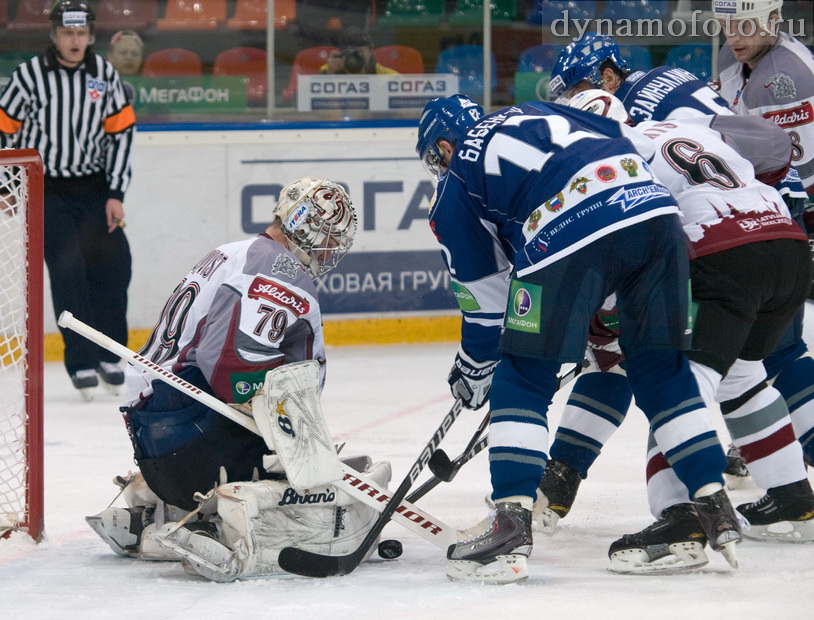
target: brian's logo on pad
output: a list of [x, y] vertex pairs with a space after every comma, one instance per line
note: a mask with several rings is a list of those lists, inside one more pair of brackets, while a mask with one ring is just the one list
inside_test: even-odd
[[305, 299], [280, 284], [276, 282], [270, 281], [258, 275], [253, 281], [249, 289], [248, 296], [251, 299], [265, 299], [277, 305], [283, 306], [289, 309], [298, 316], [308, 313], [310, 309], [310, 303]]

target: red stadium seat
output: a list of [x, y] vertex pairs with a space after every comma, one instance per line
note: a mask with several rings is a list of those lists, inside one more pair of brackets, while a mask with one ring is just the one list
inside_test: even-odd
[[213, 76], [244, 76], [248, 78], [247, 91], [247, 102], [256, 104], [265, 103], [268, 91], [267, 68], [267, 53], [262, 49], [251, 47], [236, 47], [220, 53], [215, 59], [213, 69]]
[[0, 26], [5, 27], [8, 23], [8, 0], [0, 0]]
[[96, 25], [99, 30], [110, 31], [115, 31], [126, 29], [137, 31], [145, 30], [154, 26], [158, 12], [158, 0], [103, 0], [99, 3], [96, 15]]
[[414, 48], [408, 46], [396, 45], [382, 46], [374, 49], [373, 54], [377, 62], [384, 66], [395, 70], [403, 74], [422, 74], [425, 72], [423, 59], [421, 53]]
[[[227, 20], [227, 28], [235, 30], [265, 30], [267, 26], [267, 0], [237, 0], [234, 16]], [[275, 0], [275, 7], [274, 26], [276, 30], [282, 30], [288, 28], [296, 20], [296, 0]]]
[[306, 75], [318, 73], [321, 66], [327, 63], [330, 54], [339, 48], [328, 46], [316, 46], [301, 50], [295, 57], [292, 68], [289, 84], [283, 91], [283, 99], [287, 101], [292, 101], [295, 97], [297, 92], [298, 80], [299, 75]]
[[53, 5], [53, 0], [20, 0], [17, 6], [17, 12], [13, 19], [9, 19], [8, 29], [20, 31], [47, 31], [50, 27], [48, 16]]
[[142, 70], [142, 77], [169, 77], [202, 76], [202, 63], [198, 54], [192, 51], [180, 48], [170, 48], [151, 53], [145, 58]]
[[204, 2], [200, 0], [168, 0], [165, 15], [157, 20], [156, 27], [160, 30], [216, 30], [221, 23], [225, 22], [227, 10], [226, 0], [208, 0]]

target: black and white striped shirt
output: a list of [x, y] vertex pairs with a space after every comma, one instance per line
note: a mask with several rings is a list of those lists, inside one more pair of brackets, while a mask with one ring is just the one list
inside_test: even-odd
[[106, 172], [110, 197], [122, 200], [131, 175], [131, 149], [133, 140], [135, 117], [118, 74], [112, 65], [98, 54], [88, 53], [83, 63], [76, 69], [70, 69], [58, 64], [52, 48], [43, 54], [23, 63], [15, 69], [8, 84], [0, 97], [0, 147], [31, 148], [38, 150], [43, 159], [46, 177], [76, 178]]

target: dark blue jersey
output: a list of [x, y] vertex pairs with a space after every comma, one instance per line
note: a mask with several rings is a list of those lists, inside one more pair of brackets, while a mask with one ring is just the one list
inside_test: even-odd
[[658, 121], [695, 115], [733, 114], [725, 100], [704, 81], [682, 68], [662, 66], [646, 71], [637, 71], [629, 75], [614, 95], [621, 100], [633, 122], [637, 123], [650, 120]]
[[[440, 181], [430, 213], [430, 224], [443, 247], [444, 256], [453, 280], [453, 287], [464, 315], [462, 345], [476, 359], [497, 359], [497, 336], [503, 317], [508, 289], [507, 277], [514, 268], [521, 277], [589, 245], [593, 241], [609, 233], [659, 215], [679, 212], [671, 193], [653, 179], [647, 163], [627, 136], [629, 128], [600, 116], [551, 103], [536, 102], [510, 107], [483, 117], [458, 143], [448, 174]], [[653, 149], [649, 141], [642, 140], [642, 148]], [[640, 134], [630, 131], [631, 138], [641, 140]]]

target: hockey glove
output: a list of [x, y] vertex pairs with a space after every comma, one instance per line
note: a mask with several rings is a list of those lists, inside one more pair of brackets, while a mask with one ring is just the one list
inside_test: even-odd
[[619, 343], [618, 317], [615, 308], [610, 311], [601, 310], [596, 314], [591, 322], [589, 329], [588, 345], [586, 351], [586, 357], [592, 368], [602, 372], [607, 372], [622, 362], [624, 358]]
[[455, 363], [450, 372], [448, 378], [452, 394], [456, 398], [461, 398], [465, 407], [475, 410], [479, 409], [486, 402], [491, 385], [494, 372], [498, 362], [492, 361], [478, 362], [471, 357], [460, 347], [456, 356]]

